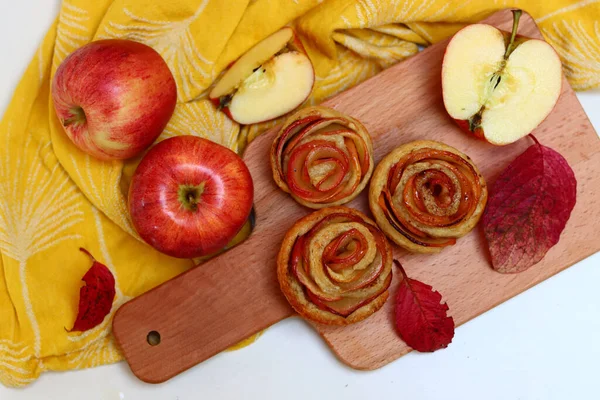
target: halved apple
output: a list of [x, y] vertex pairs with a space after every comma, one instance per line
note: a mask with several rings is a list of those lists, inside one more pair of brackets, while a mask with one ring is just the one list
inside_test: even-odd
[[310, 95], [314, 82], [314, 69], [300, 41], [290, 27], [284, 27], [258, 43], [231, 65], [209, 94], [209, 98], [232, 119], [241, 124], [251, 124], [270, 120], [281, 116], [295, 109]]
[[491, 25], [479, 24], [469, 25], [456, 33], [449, 43], [444, 56], [442, 68], [442, 88], [444, 105], [448, 113], [462, 129], [495, 145], [505, 145], [514, 142], [530, 133], [544, 120], [554, 107], [559, 97], [562, 86], [562, 73], [561, 62], [555, 50], [546, 42], [541, 40], [516, 37], [521, 10], [513, 10], [514, 18], [512, 32], [509, 36]]

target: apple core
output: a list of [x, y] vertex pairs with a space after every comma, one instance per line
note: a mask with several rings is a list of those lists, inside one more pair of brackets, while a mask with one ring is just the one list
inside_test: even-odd
[[205, 183], [206, 182], [202, 182], [198, 185], [180, 185], [178, 192], [178, 198], [181, 205], [184, 209], [194, 212], [198, 209], [198, 204], [200, 204], [202, 200], [202, 194], [204, 193]]
[[85, 124], [87, 120], [86, 115], [82, 107], [77, 106], [69, 109], [70, 116], [62, 121], [63, 125], [66, 126], [74, 125], [76, 126]]

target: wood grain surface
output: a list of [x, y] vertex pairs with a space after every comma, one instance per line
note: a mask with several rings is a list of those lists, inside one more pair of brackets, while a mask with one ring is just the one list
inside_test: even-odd
[[[297, 219], [312, 211], [300, 206], [274, 185], [268, 161], [268, 150], [276, 131], [269, 131], [251, 143], [244, 156], [255, 182], [256, 226], [251, 236], [239, 246], [208, 262], [183, 274], [122, 306], [114, 317], [113, 332], [134, 374], [146, 382], [162, 382], [212, 356], [243, 339], [293, 314], [279, 289], [276, 277], [275, 259], [284, 233]], [[559, 243], [535, 266], [521, 274], [503, 275], [491, 270], [480, 227], [437, 255], [415, 255], [395, 248], [394, 254], [403, 264], [409, 276], [426, 282], [442, 293], [457, 324], [462, 324], [592, 254], [600, 249], [600, 237], [594, 233], [600, 220], [600, 141], [569, 84], [564, 80], [561, 97], [554, 110], [534, 133], [542, 143], [560, 152], [573, 168], [578, 182], [577, 203]], [[373, 137], [376, 162], [398, 145], [417, 139], [439, 140], [457, 148], [470, 156], [491, 185], [501, 169], [533, 143], [528, 137], [508, 146], [498, 147], [476, 140], [461, 132], [449, 118], [443, 107], [440, 80], [441, 64], [447, 41], [429, 47], [419, 54], [386, 70], [367, 81], [329, 100], [323, 104], [360, 119]], [[341, 361], [357, 369], [371, 370], [385, 365], [410, 351], [394, 331], [393, 308], [397, 284], [395, 280], [391, 287], [391, 296], [383, 309], [363, 322], [345, 327], [314, 326]], [[492, 15], [486, 22], [506, 30], [510, 30], [511, 16], [509, 10]], [[540, 38], [540, 34], [529, 14], [521, 17], [520, 34]], [[369, 214], [366, 189], [350, 206]], [[159, 332], [161, 343], [152, 347], [146, 338], [150, 331]]]

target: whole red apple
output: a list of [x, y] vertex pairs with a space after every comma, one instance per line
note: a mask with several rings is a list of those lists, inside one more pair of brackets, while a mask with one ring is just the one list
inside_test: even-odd
[[173, 113], [177, 101], [176, 83], [166, 63], [156, 51], [144, 44], [127, 40], [113, 39], [92, 42], [79, 48], [68, 56], [57, 69], [52, 86], [52, 96], [56, 113], [68, 136], [79, 149], [97, 158], [105, 160], [130, 158], [140, 153], [155, 141], [167, 124]]
[[253, 202], [253, 182], [247, 166], [237, 154], [225, 147], [205, 139], [193, 136], [177, 136], [163, 141], [151, 148], [141, 161], [133, 175], [128, 195], [129, 211], [134, 227], [143, 240], [161, 252], [177, 258], [194, 258], [211, 254], [225, 247], [240, 230], [250, 215]]

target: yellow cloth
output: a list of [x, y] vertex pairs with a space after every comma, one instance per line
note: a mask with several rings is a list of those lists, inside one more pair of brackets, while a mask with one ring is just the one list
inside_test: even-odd
[[547, 40], [555, 47], [565, 64], [565, 73], [576, 90], [597, 87], [600, 83], [600, 0], [546, 0], [542, 1], [478, 0], [463, 1], [431, 0], [276, 0], [173, 0], [169, 1], [117, 0], [64, 0], [57, 20], [49, 30], [19, 84], [0, 125], [0, 380], [6, 386], [22, 386], [36, 379], [42, 371], [83, 368], [114, 362], [122, 359], [109, 332], [111, 317], [98, 327], [82, 334], [66, 332], [76, 317], [81, 278], [90, 266], [89, 259], [77, 249], [84, 246], [112, 271], [117, 281], [116, 296], [110, 317], [122, 303], [193, 266], [191, 260], [177, 260], [161, 255], [136, 239], [126, 211], [126, 190], [137, 161], [102, 163], [82, 153], [71, 144], [54, 115], [48, 86], [58, 65], [70, 52], [94, 39], [119, 37], [140, 41], [152, 46], [164, 57], [175, 76], [178, 87], [178, 106], [161, 138], [185, 133], [206, 137], [241, 152], [247, 143], [275, 122], [241, 127], [213, 108], [206, 99], [207, 90], [224, 68], [259, 40], [288, 23], [297, 29], [316, 68], [316, 86], [307, 104], [315, 104], [366, 79], [418, 51], [417, 44], [428, 45], [452, 34], [466, 23], [477, 21], [502, 7], [521, 7], [534, 16]]

